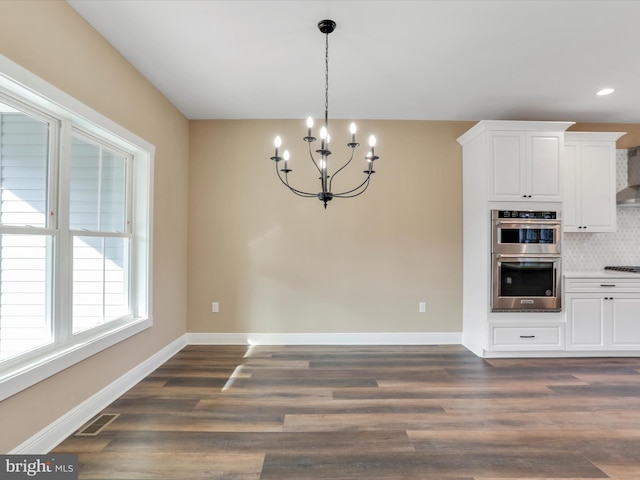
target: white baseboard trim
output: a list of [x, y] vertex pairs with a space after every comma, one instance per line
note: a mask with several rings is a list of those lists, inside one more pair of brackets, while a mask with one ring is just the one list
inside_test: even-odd
[[61, 442], [114, 401], [160, 366], [187, 345], [186, 335], [183, 335], [106, 387], [62, 416], [29, 439], [8, 453], [11, 454], [46, 454]]
[[427, 345], [450, 344], [462, 344], [462, 332], [447, 332], [439, 333], [417, 332], [406, 333], [402, 332], [392, 333], [250, 333], [187, 333], [187, 344], [212, 345]]
[[254, 334], [238, 333], [188, 333], [180, 337], [103, 389], [62, 416], [8, 453], [13, 454], [46, 454], [88, 421], [160, 366], [187, 345], [427, 345], [462, 344], [462, 332], [426, 333], [428, 332], [400, 333], [393, 333], [258, 333]]

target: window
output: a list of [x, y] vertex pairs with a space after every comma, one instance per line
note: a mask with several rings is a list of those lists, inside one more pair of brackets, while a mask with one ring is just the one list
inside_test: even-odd
[[0, 97], [0, 361], [35, 349], [53, 342], [51, 318], [53, 251], [54, 237], [49, 218], [50, 169], [53, 165], [50, 161], [51, 143], [57, 131], [55, 121], [24, 107], [22, 112]]
[[72, 138], [69, 215], [72, 240], [72, 271], [73, 285], [72, 332], [76, 333], [120, 318], [129, 314], [128, 290], [130, 241], [127, 202], [130, 197], [127, 171], [132, 159], [125, 153], [119, 153], [100, 143], [75, 133]]
[[151, 183], [153, 147], [0, 56], [0, 72], [14, 71], [34, 82], [52, 96], [36, 94], [0, 73], [0, 386], [0, 400], [150, 326]]

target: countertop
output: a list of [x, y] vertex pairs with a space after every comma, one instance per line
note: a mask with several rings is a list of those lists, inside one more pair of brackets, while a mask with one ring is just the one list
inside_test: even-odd
[[640, 278], [640, 273], [625, 272], [608, 270], [604, 270], [588, 271], [574, 271], [564, 272], [563, 275], [566, 278], [633, 278]]

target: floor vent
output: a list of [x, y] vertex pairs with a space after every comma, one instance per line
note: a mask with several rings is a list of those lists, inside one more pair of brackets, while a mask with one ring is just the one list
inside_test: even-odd
[[96, 436], [108, 425], [121, 415], [119, 414], [102, 414], [78, 431], [74, 436]]

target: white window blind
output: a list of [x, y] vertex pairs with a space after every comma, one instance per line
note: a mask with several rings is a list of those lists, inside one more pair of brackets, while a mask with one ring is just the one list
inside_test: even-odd
[[6, 112], [10, 107], [1, 103], [0, 110], [6, 110], [0, 114], [0, 147], [1, 183], [2, 192], [0, 213], [2, 225], [15, 225], [43, 227], [47, 224], [47, 207], [49, 144], [49, 126], [46, 122], [38, 120], [20, 112]]
[[18, 111], [6, 104], [0, 104], [0, 224], [4, 227], [0, 240], [0, 361], [51, 343], [52, 339], [51, 308], [51, 278], [53, 254], [53, 236], [44, 231], [48, 218], [49, 123]]
[[129, 231], [127, 217], [128, 166], [132, 156], [119, 153], [92, 139], [75, 134], [72, 139], [70, 197], [70, 226], [73, 236], [73, 334], [120, 318], [131, 313], [128, 305], [130, 268]]

